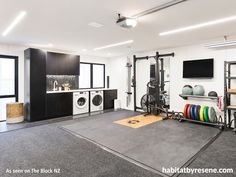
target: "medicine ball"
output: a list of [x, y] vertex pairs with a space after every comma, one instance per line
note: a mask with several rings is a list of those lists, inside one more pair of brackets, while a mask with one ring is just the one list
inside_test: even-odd
[[218, 96], [217, 92], [213, 91], [210, 91], [208, 94], [208, 96], [213, 97], [218, 97]]
[[193, 91], [192, 86], [188, 85], [185, 85], [182, 89], [182, 94], [185, 95], [192, 95], [193, 93]]
[[204, 96], [205, 91], [203, 86], [201, 85], [195, 85], [193, 89], [193, 95], [202, 96]]

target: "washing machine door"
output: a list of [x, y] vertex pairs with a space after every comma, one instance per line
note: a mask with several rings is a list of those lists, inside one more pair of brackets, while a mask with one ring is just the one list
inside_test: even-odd
[[100, 106], [102, 104], [103, 100], [102, 96], [98, 94], [99, 95], [95, 95], [92, 100], [93, 105], [96, 106]]
[[76, 106], [80, 109], [84, 108], [87, 104], [87, 98], [83, 97], [79, 97], [76, 102]]

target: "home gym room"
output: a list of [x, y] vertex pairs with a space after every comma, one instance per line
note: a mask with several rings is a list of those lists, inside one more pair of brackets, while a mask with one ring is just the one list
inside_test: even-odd
[[73, 177], [180, 177], [197, 176], [195, 177], [236, 176], [236, 31], [236, 2], [232, 0], [139, 0], [121, 1], [113, 0], [88, 1], [1, 0], [0, 15], [1, 22], [0, 33], [0, 177], [30, 176]]

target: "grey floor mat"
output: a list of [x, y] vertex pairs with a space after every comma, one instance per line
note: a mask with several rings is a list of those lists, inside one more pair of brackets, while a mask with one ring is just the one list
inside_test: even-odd
[[[236, 136], [233, 132], [229, 131], [224, 131], [205, 151], [201, 153], [197, 159], [191, 164], [190, 164], [189, 168], [218, 168], [216, 169], [225, 168], [232, 168], [234, 172], [232, 175], [232, 173], [226, 174], [194, 174], [190, 176], [199, 177], [226, 177], [224, 176], [231, 177], [235, 177], [236, 175]], [[182, 177], [187, 177], [190, 175], [188, 174], [183, 174], [179, 176]]]
[[121, 154], [148, 166], [161, 172], [163, 167], [167, 168], [172, 167], [181, 167], [197, 153], [213, 138], [219, 133], [218, 129], [190, 123], [180, 122], [172, 120], [167, 120], [151, 124], [138, 129], [134, 129], [113, 123], [113, 121], [130, 117], [135, 113], [128, 111], [121, 111], [116, 113], [109, 113], [102, 115], [97, 119], [93, 119], [68, 125], [62, 126], [62, 128], [74, 134], [84, 137]]
[[[0, 150], [1, 154], [0, 159], [0, 177], [74, 177], [160, 177], [160, 176], [137, 166], [125, 160], [105, 151], [93, 144], [85, 140], [73, 136], [57, 127], [58, 124], [63, 124], [61, 121], [60, 123], [40, 126], [24, 129], [3, 133], [0, 134]], [[44, 174], [32, 174], [20, 173], [16, 174], [10, 173], [6, 173], [6, 168], [11, 170], [16, 169], [33, 169], [31, 168], [39, 169], [43, 168], [47, 169], [52, 168], [60, 169], [60, 173]]]

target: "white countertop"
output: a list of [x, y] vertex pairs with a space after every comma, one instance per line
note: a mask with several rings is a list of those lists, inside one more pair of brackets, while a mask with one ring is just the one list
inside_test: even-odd
[[62, 90], [60, 91], [49, 91], [45, 92], [48, 94], [55, 93], [65, 93], [76, 92], [80, 92], [84, 91], [82, 92], [88, 91], [92, 91], [107, 90], [115, 90], [111, 88], [102, 88], [100, 89], [84, 89], [70, 90], [66, 91]]

